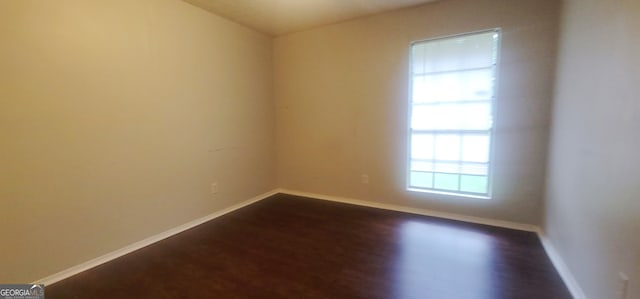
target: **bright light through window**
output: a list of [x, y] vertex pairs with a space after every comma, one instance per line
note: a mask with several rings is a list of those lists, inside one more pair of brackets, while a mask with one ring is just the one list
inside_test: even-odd
[[408, 174], [408, 186], [409, 190], [439, 192], [484, 197], [490, 197], [491, 152], [498, 53], [500, 30], [494, 30], [417, 42], [412, 45], [411, 52], [412, 57], [411, 76], [410, 146]]

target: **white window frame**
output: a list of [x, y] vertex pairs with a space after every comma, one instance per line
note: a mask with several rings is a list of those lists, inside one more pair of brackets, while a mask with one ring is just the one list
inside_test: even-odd
[[[409, 87], [407, 125], [408, 130], [407, 141], [406, 170], [405, 174], [406, 190], [415, 192], [439, 194], [460, 197], [464, 197], [484, 199], [492, 199], [493, 186], [495, 130], [498, 93], [499, 76], [498, 71], [500, 64], [501, 44], [503, 36], [500, 28], [491, 28], [493, 29], [482, 30], [452, 35], [433, 38], [414, 41], [410, 43], [409, 50], [410, 63], [409, 66]], [[496, 45], [496, 56], [493, 68], [494, 79], [493, 90], [493, 96], [490, 101], [491, 113], [493, 121], [489, 130], [481, 130], [482, 133], [488, 133], [490, 137], [489, 146], [489, 156], [487, 166], [487, 193], [483, 194], [461, 191], [455, 191], [433, 188], [420, 188], [411, 186], [412, 158], [412, 141], [414, 132], [438, 133], [438, 130], [413, 130], [412, 125], [412, 121], [413, 109], [415, 105], [413, 102], [413, 84], [414, 78], [413, 47], [417, 44], [432, 41], [447, 39], [453, 39], [461, 37], [485, 33], [492, 32], [498, 34]], [[447, 132], [463, 134], [466, 133], [472, 134], [481, 131], [475, 130], [462, 130], [447, 130]], [[451, 70], [451, 72], [459, 72], [466, 71], [466, 69]], [[460, 180], [458, 183], [458, 189], [460, 189]]]

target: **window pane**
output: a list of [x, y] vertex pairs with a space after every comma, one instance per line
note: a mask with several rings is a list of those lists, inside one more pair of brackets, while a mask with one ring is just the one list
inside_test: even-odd
[[484, 33], [464, 36], [465, 40], [463, 46], [464, 50], [463, 61], [462, 65], [469, 68], [480, 67], [494, 64], [495, 60], [497, 36], [496, 32], [486, 32]]
[[455, 191], [459, 191], [458, 185], [459, 175], [455, 174], [447, 174], [435, 173], [435, 184], [434, 188], [439, 189]]
[[420, 172], [412, 171], [410, 175], [410, 186], [414, 187], [423, 188], [432, 188], [433, 186], [433, 173], [429, 172]]
[[488, 186], [488, 180], [486, 176], [482, 176], [462, 175], [461, 178], [461, 182], [460, 191], [477, 193], [486, 194]]
[[489, 130], [492, 126], [491, 106], [489, 102], [481, 102], [479, 103], [455, 104], [446, 103], [431, 105], [417, 105], [413, 107], [412, 116], [412, 128], [418, 130]]
[[482, 175], [487, 175], [488, 173], [488, 164], [470, 163], [462, 163], [460, 166], [460, 172], [461, 174]]
[[434, 164], [434, 170], [435, 172], [446, 173], [453, 173], [455, 174], [460, 173], [460, 165], [457, 163], [451, 163], [437, 162], [435, 163]]
[[[428, 41], [420, 45], [419, 49], [423, 58], [420, 59], [424, 61], [419, 67], [414, 67], [414, 72], [418, 73], [423, 72], [433, 72], [484, 67], [491, 66], [494, 62], [495, 45], [496, 39], [494, 38], [495, 32], [486, 32], [484, 33], [455, 37], [444, 39]], [[415, 63], [416, 57], [413, 58]]]
[[440, 135], [436, 135], [435, 142], [436, 142], [435, 159], [438, 160], [444, 160], [455, 161], [459, 160], [460, 156], [460, 139], [461, 139], [459, 135], [442, 134]]
[[413, 110], [412, 121], [412, 128], [422, 130], [431, 130], [462, 129], [463, 117], [465, 115], [466, 109], [465, 105], [457, 104], [443, 104], [441, 105], [425, 105], [415, 106]]
[[472, 162], [483, 162], [485, 163], [489, 161], [490, 139], [488, 134], [486, 135], [463, 135], [462, 156], [462, 160]]
[[410, 138], [410, 171], [407, 185], [419, 188], [458, 192], [462, 194], [489, 194], [488, 180], [490, 161], [496, 80], [499, 30], [483, 32], [417, 42], [412, 45], [411, 54], [411, 65], [410, 128], [412, 132]]
[[437, 129], [438, 123], [441, 121], [442, 117], [438, 116], [433, 109], [429, 106], [414, 106], [413, 109], [411, 119], [412, 122], [411, 127], [417, 130], [433, 130]]
[[492, 126], [493, 121], [491, 111], [491, 104], [487, 102], [488, 103], [477, 103], [469, 104], [465, 105], [465, 109], [462, 116], [463, 124], [460, 126], [464, 129], [479, 130], [489, 130]]
[[434, 158], [434, 136], [429, 134], [412, 134], [412, 140], [411, 159], [428, 159], [430, 160]]
[[412, 83], [413, 88], [412, 93], [412, 101], [416, 103], [433, 101], [436, 99], [431, 96], [432, 91], [430, 91], [431, 86], [427, 85], [426, 76], [414, 76]]
[[411, 163], [411, 171], [431, 172], [435, 171], [434, 170], [434, 167], [433, 162], [413, 161]]
[[413, 72], [419, 74], [419, 73], [423, 73], [426, 71], [425, 66], [425, 62], [429, 59], [425, 56], [428, 45], [423, 43], [419, 43], [421, 44], [415, 44], [412, 48], [412, 58]]
[[438, 102], [467, 101], [490, 100], [493, 96], [493, 69], [483, 69], [485, 70], [466, 71], [450, 73], [441, 73], [430, 75], [416, 75], [413, 79], [413, 101], [419, 103]]

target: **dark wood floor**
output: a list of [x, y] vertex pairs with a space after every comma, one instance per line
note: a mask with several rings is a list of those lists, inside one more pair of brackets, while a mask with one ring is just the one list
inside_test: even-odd
[[277, 195], [70, 278], [46, 287], [46, 298], [296, 298], [392, 298], [396, 299], [423, 298], [470, 299], [499, 298], [538, 299], [571, 298], [545, 253], [536, 235], [531, 233], [428, 217], [347, 205], [284, 195]]

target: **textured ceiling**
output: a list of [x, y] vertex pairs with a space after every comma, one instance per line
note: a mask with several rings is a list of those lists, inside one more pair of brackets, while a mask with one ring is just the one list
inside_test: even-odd
[[337, 22], [370, 14], [436, 1], [437, 0], [182, 0], [194, 5], [262, 32], [273, 35], [279, 35]]

